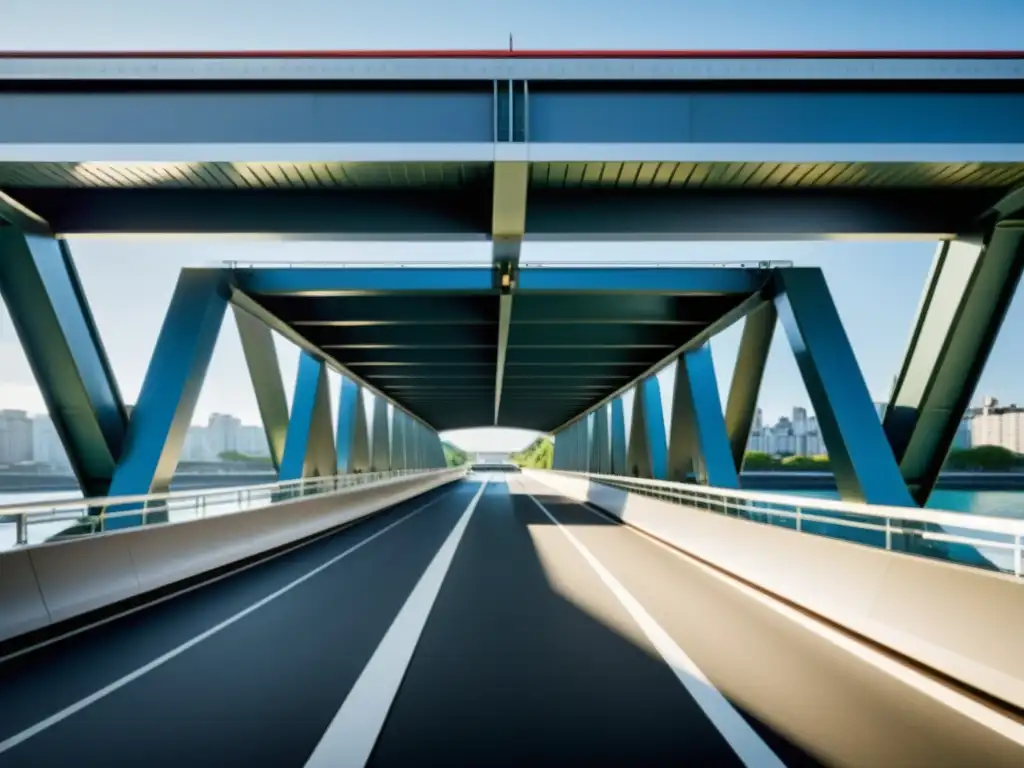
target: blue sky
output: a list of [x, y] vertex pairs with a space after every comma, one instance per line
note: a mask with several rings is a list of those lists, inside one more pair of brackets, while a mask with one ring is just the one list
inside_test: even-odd
[[[128, 0], [35, 0], [4, 5], [0, 27], [0, 48], [8, 50], [454, 48], [505, 47], [512, 32], [517, 48], [827, 49], [832, 48], [965, 49], [1017, 49], [1024, 17], [1024, 3], [1017, 1], [833, 0], [827, 3], [804, 0], [691, 2], [687, 0], [547, 0], [494, 4], [462, 0], [428, 3], [418, 0], [289, 0], [179, 0], [169, 4]], [[885, 400], [902, 354], [935, 246], [929, 243], [803, 242], [768, 244], [662, 244], [624, 245], [527, 245], [525, 259], [779, 259], [823, 267], [873, 397]], [[487, 245], [425, 246], [352, 243], [259, 243], [89, 239], [70, 242], [126, 399], [135, 398], [179, 267], [211, 264], [221, 260], [309, 260], [451, 258], [487, 262]], [[232, 412], [255, 424], [257, 406], [245, 373], [237, 333], [228, 317], [195, 416], [201, 422], [213, 411]], [[1024, 400], [1022, 365], [1016, 341], [1024, 324], [1024, 301], [1017, 297], [978, 391], [1007, 401]], [[0, 406], [41, 410], [42, 402], [7, 317], [0, 318]], [[808, 402], [784, 337], [777, 332], [762, 393], [761, 406], [772, 419]], [[732, 328], [713, 341], [712, 348], [723, 393], [734, 364], [739, 328]], [[513, 448], [529, 437], [488, 430], [455, 438], [470, 449]], [[297, 363], [297, 351], [282, 343], [282, 370], [290, 390]]]

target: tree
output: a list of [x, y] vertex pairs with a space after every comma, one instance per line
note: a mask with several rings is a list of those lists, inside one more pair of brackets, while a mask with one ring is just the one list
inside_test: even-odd
[[527, 468], [546, 469], [552, 469], [554, 444], [551, 438], [542, 436], [535, 440], [523, 450], [510, 456], [511, 461], [521, 467]]
[[448, 442], [443, 441], [442, 446], [444, 451], [446, 463], [448, 467], [462, 466], [468, 462], [468, 457], [466, 453], [459, 448]]
[[1024, 467], [1024, 457], [1000, 446], [988, 445], [984, 445], [966, 449], [961, 449], [950, 451], [943, 469], [966, 471], [1010, 471]]

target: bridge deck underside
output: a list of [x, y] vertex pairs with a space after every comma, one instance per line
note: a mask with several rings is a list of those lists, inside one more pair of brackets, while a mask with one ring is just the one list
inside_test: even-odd
[[475, 292], [415, 291], [378, 292], [371, 295], [295, 295], [247, 293], [262, 309], [349, 371], [440, 430], [497, 424], [543, 431], [551, 430], [619, 390], [686, 345], [749, 297], [751, 293], [614, 293], [574, 291], [517, 292], [513, 299], [497, 421], [495, 417], [499, 338], [499, 296], [496, 290]]

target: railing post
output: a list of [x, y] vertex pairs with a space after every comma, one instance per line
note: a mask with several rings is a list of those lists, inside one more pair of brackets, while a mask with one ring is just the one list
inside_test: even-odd
[[[16, 521], [16, 540], [17, 544], [22, 545], [27, 544], [27, 514], [18, 514]], [[1018, 561], [1019, 559], [1019, 548], [1018, 550]]]
[[885, 519], [885, 546], [886, 550], [892, 550], [892, 541], [891, 518], [887, 516]]
[[1022, 535], [1014, 535], [1014, 575], [1017, 577], [1021, 577], [1024, 570], [1024, 565], [1022, 565]]
[[796, 516], [795, 521], [796, 525], [796, 529], [798, 532], [802, 531], [802, 511], [800, 507], [797, 507], [795, 511], [796, 511]]

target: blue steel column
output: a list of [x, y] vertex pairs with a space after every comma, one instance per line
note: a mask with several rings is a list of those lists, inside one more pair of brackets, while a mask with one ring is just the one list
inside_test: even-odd
[[725, 422], [734, 466], [737, 472], [741, 470], [749, 439], [768, 355], [777, 322], [777, 311], [774, 302], [767, 301], [746, 317], [728, 397], [725, 415]]
[[776, 304], [781, 322], [793, 351], [817, 418], [827, 448], [841, 498], [869, 503], [902, 506], [914, 503], [901, 476], [821, 270], [816, 268], [791, 268], [775, 270]]
[[362, 388], [357, 384], [342, 375], [340, 391], [337, 430], [337, 473], [345, 474], [368, 471], [370, 463], [367, 423]]
[[407, 468], [405, 450], [406, 416], [400, 409], [392, 409], [391, 432], [391, 452], [390, 465], [393, 470], [403, 470]]
[[124, 404], [66, 243], [39, 234], [23, 234], [14, 227], [0, 227], [0, 290], [46, 406], [85, 497], [106, 496], [126, 439], [127, 419]]
[[378, 396], [374, 398], [372, 417], [372, 427], [371, 448], [372, 452], [371, 465], [371, 472], [385, 472], [391, 469], [390, 461], [391, 449], [388, 421], [387, 401]]
[[303, 350], [300, 355], [293, 401], [279, 477], [281, 482], [319, 476], [328, 477], [336, 473], [336, 457], [334, 440], [331, 425], [329, 386], [326, 363]]
[[271, 458], [275, 468], [280, 471], [289, 425], [289, 412], [273, 336], [269, 326], [236, 305], [232, 305], [233, 312], [267, 440]]
[[656, 376], [651, 376], [636, 386], [634, 401], [632, 425], [627, 454], [627, 462], [628, 474], [635, 477], [658, 479], [665, 479], [667, 472], [667, 451], [664, 420], [659, 383]]
[[933, 489], [995, 341], [1024, 269], [1024, 227], [1019, 223], [997, 224], [985, 245], [958, 241], [940, 243], [906, 351], [884, 418], [884, 428], [905, 480], [918, 504], [925, 504]]
[[[184, 441], [223, 320], [228, 300], [228, 276], [226, 270], [206, 269], [182, 269], [138, 398], [131, 415], [123, 454], [114, 473], [109, 491], [111, 495], [137, 495], [166, 490], [174, 473]], [[139, 518], [124, 517], [110, 520], [110, 527], [124, 527], [138, 524]]]
[[620, 475], [627, 475], [626, 456], [627, 446], [624, 413], [624, 403], [621, 397], [613, 399], [611, 406], [611, 474]]
[[730, 449], [709, 343], [680, 355], [676, 369], [668, 457], [668, 480], [685, 482], [692, 470], [696, 482], [723, 488], [739, 488], [737, 472]]
[[611, 463], [610, 444], [608, 428], [608, 411], [606, 406], [601, 406], [592, 415], [591, 455], [590, 459], [591, 471], [600, 474], [609, 474], [611, 469]]

